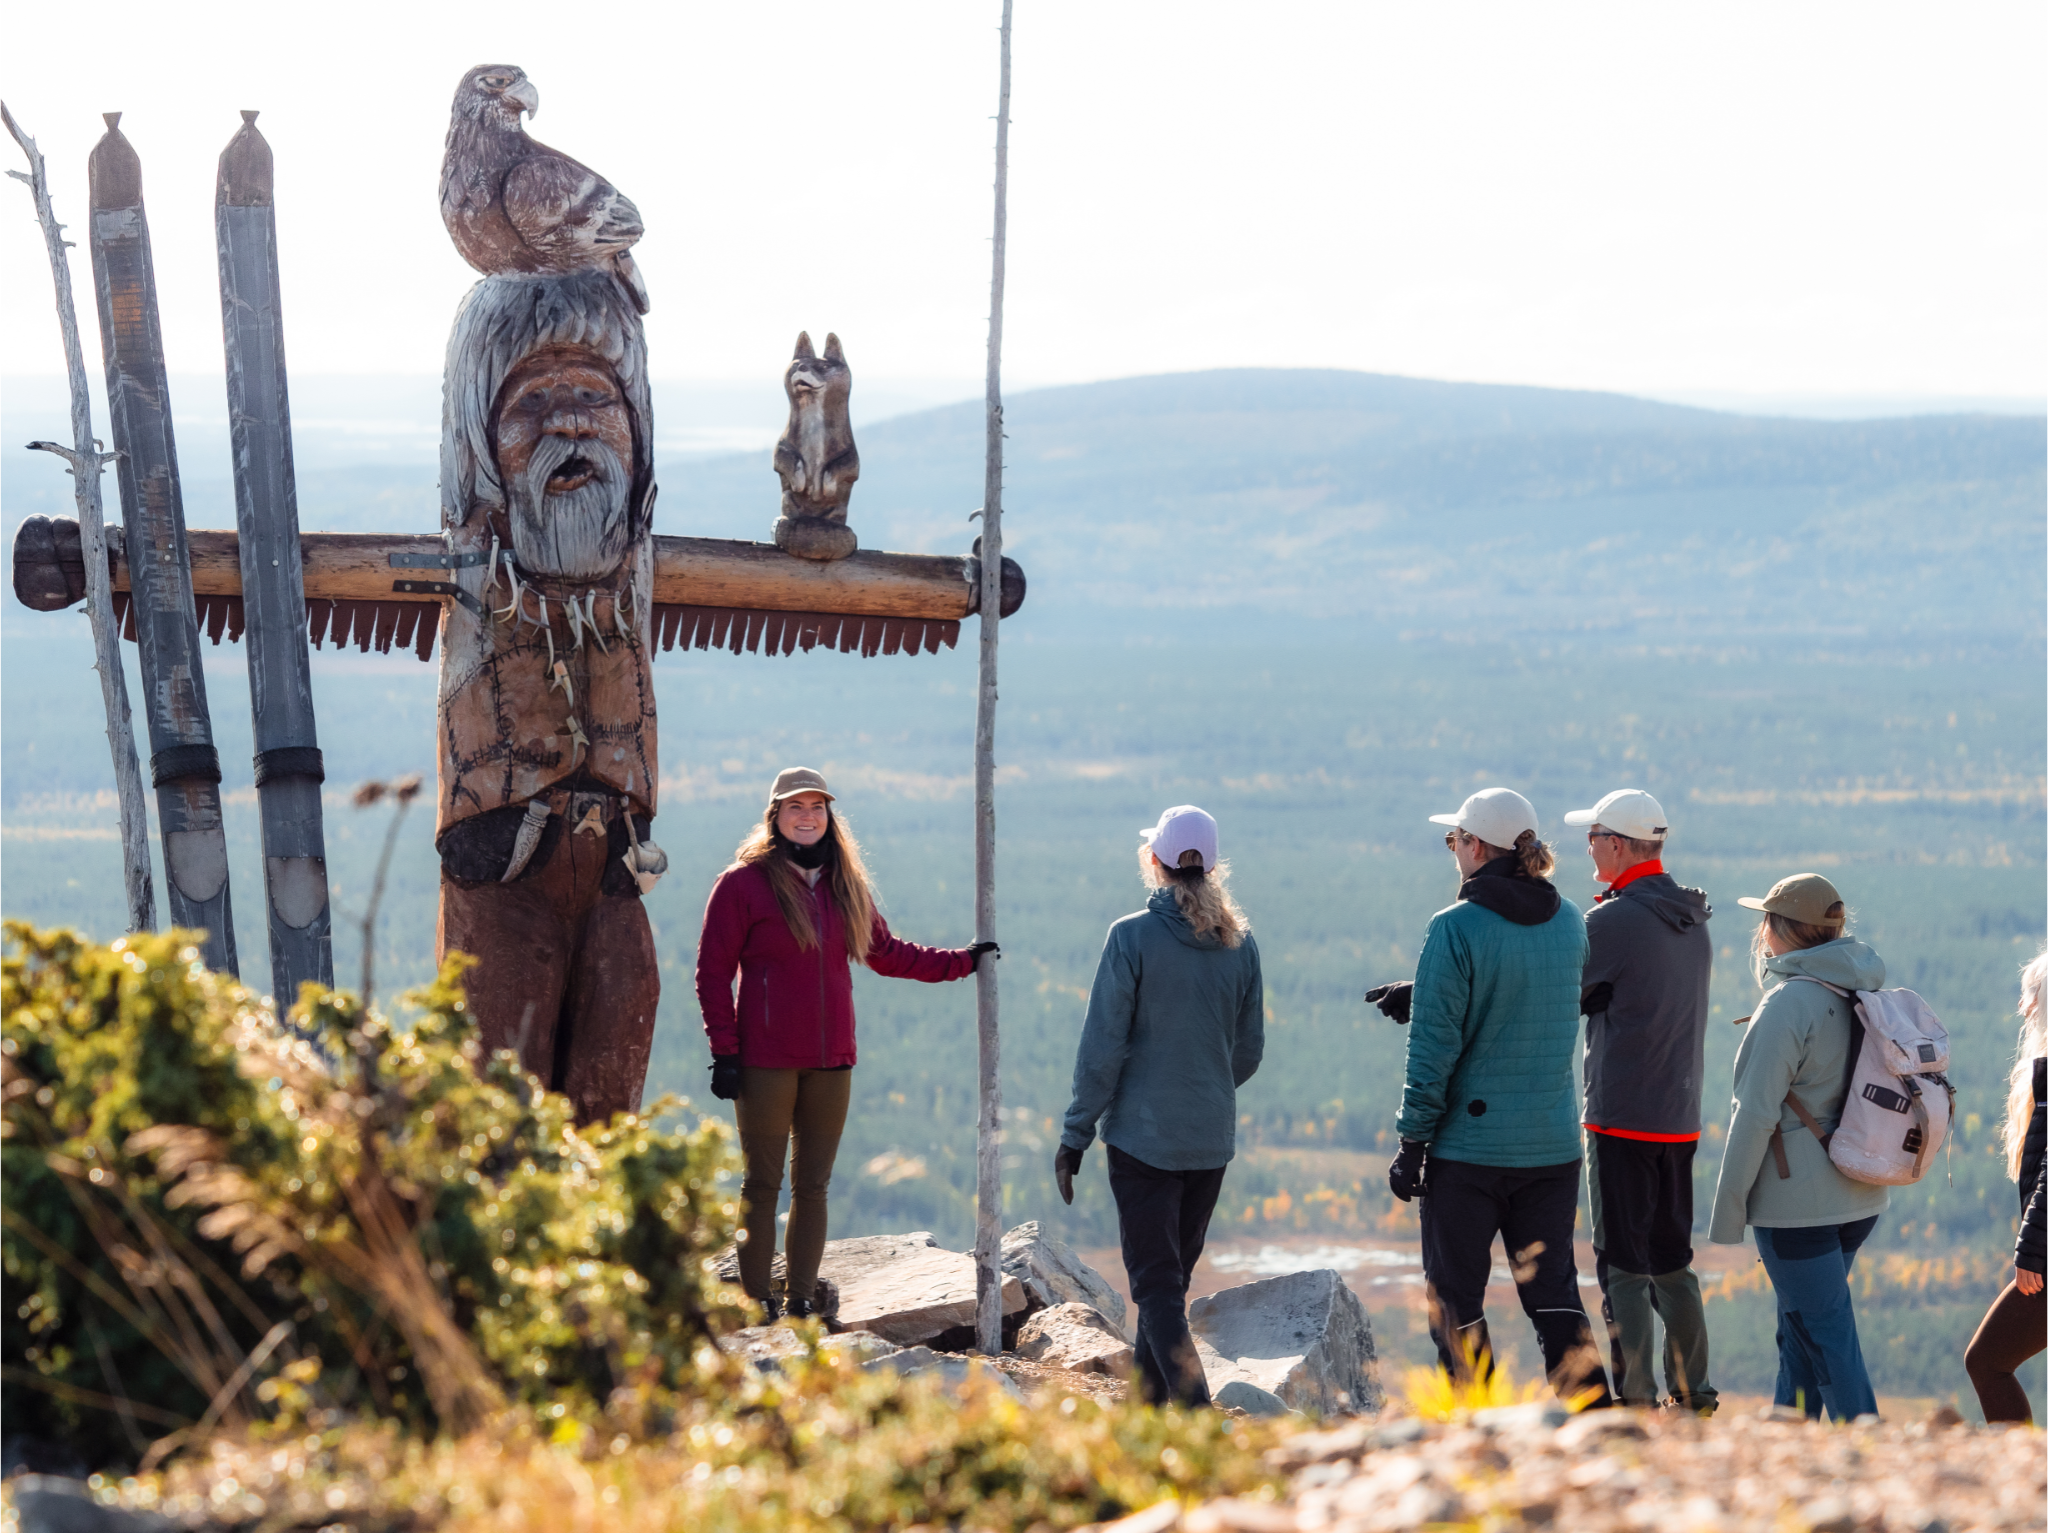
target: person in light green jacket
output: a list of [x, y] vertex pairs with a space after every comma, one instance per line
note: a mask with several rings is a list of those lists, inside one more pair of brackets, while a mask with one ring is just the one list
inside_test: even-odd
[[1713, 1243], [1739, 1245], [1750, 1226], [1777, 1298], [1779, 1367], [1775, 1400], [1818, 1419], [1824, 1406], [1837, 1421], [1876, 1412], [1875, 1398], [1861, 1352], [1848, 1279], [1857, 1252], [1888, 1205], [1887, 1189], [1845, 1177], [1786, 1100], [1794, 1093], [1828, 1134], [1838, 1125], [1861, 1027], [1855, 1026], [1854, 993], [1883, 987], [1885, 963], [1869, 945], [1846, 934], [1846, 909], [1834, 885], [1816, 873], [1783, 878], [1763, 898], [1743, 897], [1739, 904], [1765, 913], [1753, 944], [1758, 982], [1769, 987], [1748, 1025], [1734, 1064], [1734, 1099], [1709, 1230]]

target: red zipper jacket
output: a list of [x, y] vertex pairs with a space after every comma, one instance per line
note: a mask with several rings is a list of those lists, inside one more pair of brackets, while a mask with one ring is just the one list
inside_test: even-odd
[[[843, 922], [824, 876], [808, 892], [819, 946], [802, 949], [790, 931], [762, 868], [737, 864], [720, 875], [708, 901], [697, 951], [695, 986], [713, 1056], [738, 1055], [745, 1066], [775, 1069], [853, 1066], [857, 1058], [851, 976]], [[925, 947], [896, 938], [878, 912], [866, 964], [878, 974], [933, 983], [960, 979], [975, 971], [970, 951]]]

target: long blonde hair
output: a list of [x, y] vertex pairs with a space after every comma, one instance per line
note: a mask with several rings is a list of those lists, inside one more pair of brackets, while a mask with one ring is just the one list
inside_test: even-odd
[[1189, 922], [1197, 936], [1212, 935], [1226, 948], [1238, 948], [1252, 927], [1226, 886], [1230, 870], [1229, 862], [1219, 862], [1213, 870], [1203, 871], [1200, 853], [1191, 850], [1181, 854], [1182, 867], [1168, 868], [1157, 860], [1149, 846], [1139, 847], [1140, 878], [1151, 888], [1169, 887], [1181, 913]]
[[[828, 805], [825, 840], [834, 850], [823, 871], [844, 927], [847, 952], [853, 963], [866, 963], [876, 918], [876, 901], [857, 841], [833, 806]], [[770, 801], [761, 821], [735, 851], [735, 864], [761, 867], [789, 929], [801, 949], [811, 949], [818, 945], [807, 885], [775, 826], [780, 804]]]
[[2027, 1131], [2032, 1115], [2033, 1059], [2048, 1052], [2048, 992], [2048, 947], [2021, 970], [2020, 1026], [2016, 1053], [2011, 1072], [2004, 1132], [2004, 1150], [2010, 1176], [2017, 1180], [2020, 1173]]

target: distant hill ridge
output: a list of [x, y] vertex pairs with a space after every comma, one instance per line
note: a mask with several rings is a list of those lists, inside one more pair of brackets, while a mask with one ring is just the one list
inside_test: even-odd
[[[1220, 370], [1035, 390], [1007, 399], [1006, 540], [1032, 575], [1032, 617], [1057, 612], [1063, 632], [1096, 633], [1176, 604], [1235, 609], [1248, 621], [1351, 618], [1403, 631], [1469, 632], [1474, 605], [1490, 606], [1486, 622], [1522, 631], [1656, 629], [1690, 637], [1801, 632], [1882, 643], [2040, 638], [2046, 420], [1982, 414], [1845, 422], [1742, 416], [1603, 393], [1433, 381], [1333, 370]], [[965, 516], [979, 500], [983, 415], [974, 401], [859, 426], [865, 472], [852, 514], [867, 546], [951, 548], [972, 537]], [[664, 511], [692, 530], [750, 536], [767, 502], [765, 465], [749, 455], [681, 464], [664, 473]]]

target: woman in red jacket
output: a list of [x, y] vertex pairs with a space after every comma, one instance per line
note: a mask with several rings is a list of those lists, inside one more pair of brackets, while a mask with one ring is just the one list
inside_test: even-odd
[[856, 1051], [850, 964], [857, 961], [886, 976], [937, 982], [964, 978], [995, 944], [986, 942], [955, 950], [921, 947], [894, 936], [877, 910], [857, 843], [830, 808], [833, 798], [822, 775], [806, 767], [780, 772], [763, 817], [713, 887], [698, 944], [695, 983], [712, 1055], [712, 1093], [733, 1102], [744, 1156], [745, 1237], [738, 1252], [742, 1286], [775, 1319], [785, 1310], [770, 1281], [784, 1162], [795, 1145], [787, 1242], [786, 1312], [795, 1317], [813, 1314], [817, 1273], [827, 1233], [827, 1189], [847, 1110]]

